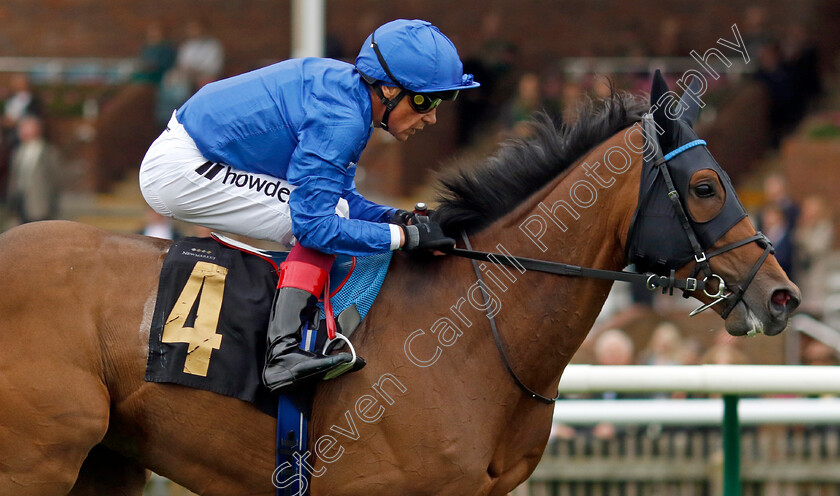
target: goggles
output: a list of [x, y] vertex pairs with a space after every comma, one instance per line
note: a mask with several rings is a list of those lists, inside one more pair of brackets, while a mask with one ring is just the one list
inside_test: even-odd
[[413, 110], [421, 114], [430, 112], [441, 104], [445, 100], [455, 100], [459, 92], [457, 89], [452, 91], [437, 93], [413, 93], [409, 92], [409, 102]]

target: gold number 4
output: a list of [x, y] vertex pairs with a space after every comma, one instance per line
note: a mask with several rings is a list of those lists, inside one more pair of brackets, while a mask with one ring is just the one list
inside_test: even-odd
[[[197, 262], [186, 284], [165, 323], [162, 338], [163, 343], [187, 343], [188, 347], [183, 372], [206, 377], [212, 350], [220, 348], [222, 335], [216, 333], [222, 304], [227, 268], [206, 262]], [[199, 300], [197, 314], [191, 327], [186, 327], [187, 319], [197, 299]]]

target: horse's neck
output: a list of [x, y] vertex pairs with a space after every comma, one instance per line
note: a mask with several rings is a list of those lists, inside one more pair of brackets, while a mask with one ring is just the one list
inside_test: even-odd
[[[504, 250], [514, 255], [607, 270], [620, 270], [624, 264], [624, 244], [637, 197], [642, 157], [628, 150], [632, 162], [623, 173], [615, 173], [604, 165], [604, 153], [613, 146], [623, 146], [623, 132], [595, 149], [571, 168], [569, 172], [535, 194], [521, 206], [474, 237], [472, 248], [492, 252]], [[595, 320], [610, 290], [611, 282], [592, 279], [567, 277], [492, 267], [484, 270], [486, 282], [501, 302], [496, 321], [507, 345], [510, 359], [523, 381], [542, 394], [550, 394], [558, 382], [563, 369], [582, 342]], [[617, 168], [623, 162], [613, 156]]]

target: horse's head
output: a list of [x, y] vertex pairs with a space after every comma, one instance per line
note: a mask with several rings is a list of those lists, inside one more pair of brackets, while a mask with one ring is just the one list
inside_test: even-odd
[[644, 164], [638, 204], [628, 238], [628, 259], [641, 270], [667, 275], [671, 272], [706, 279], [705, 294], [696, 297], [707, 304], [699, 309], [714, 308], [725, 319], [727, 331], [734, 335], [753, 333], [777, 334], [786, 328], [789, 317], [799, 303], [800, 291], [788, 278], [772, 255], [772, 247], [765, 236], [755, 231], [727, 175], [717, 163], [691, 127], [700, 111], [698, 89], [692, 86], [680, 98], [669, 88], [657, 70], [651, 92], [651, 111], [642, 122], [646, 139]]

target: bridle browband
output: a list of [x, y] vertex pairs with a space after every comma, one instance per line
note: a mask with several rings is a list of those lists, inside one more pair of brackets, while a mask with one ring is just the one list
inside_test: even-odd
[[[522, 271], [529, 270], [563, 276], [582, 277], [642, 284], [651, 292], [661, 288], [663, 293], [673, 294], [674, 289], [682, 290], [685, 298], [699, 290], [714, 301], [696, 308], [688, 315], [693, 316], [726, 300], [727, 306], [719, 313], [724, 320], [741, 300], [766, 258], [775, 252], [768, 238], [761, 232], [707, 253], [703, 249], [684, 209], [668, 168], [667, 163], [681, 153], [694, 147], [707, 145], [704, 140], [696, 139], [683, 145], [663, 156], [658, 139], [650, 139], [656, 136], [652, 118], [648, 113], [643, 120], [644, 135], [654, 143], [656, 148], [656, 159], [653, 163], [665, 181], [668, 197], [693, 250], [696, 264], [689, 277], [682, 279], [675, 278], [675, 270], [671, 269], [669, 276], [662, 276], [652, 272], [615, 271], [589, 268], [557, 262], [473, 250], [466, 232], [461, 233], [465, 249], [455, 248], [446, 253], [471, 260], [485, 304], [495, 344], [504, 365], [518, 387], [529, 396], [547, 404], [552, 404], [559, 398], [559, 394], [553, 398], [542, 395], [527, 387], [518, 377], [511, 365], [503, 342], [488, 302], [488, 294], [478, 261], [484, 261], [516, 268]], [[756, 242], [764, 251], [743, 281], [730, 291], [723, 278], [712, 271], [709, 260], [714, 257], [748, 244]], [[717, 290], [711, 294], [707, 288], [707, 282], [711, 279], [718, 280]], [[705, 274], [703, 280], [696, 278], [701, 271]]]

